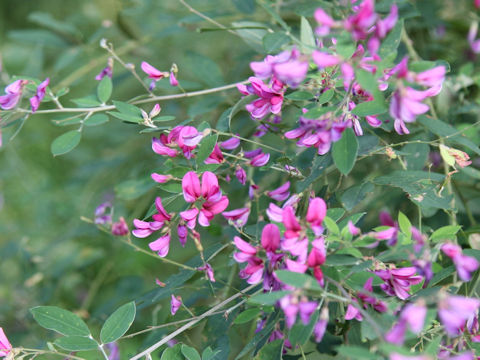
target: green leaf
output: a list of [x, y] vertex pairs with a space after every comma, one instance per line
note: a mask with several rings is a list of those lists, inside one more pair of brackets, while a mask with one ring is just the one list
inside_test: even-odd
[[135, 115], [118, 112], [110, 112], [109, 110], [108, 114], [116, 118], [127, 122], [134, 123], [139, 123], [143, 122], [143, 117]]
[[454, 127], [440, 120], [438, 120], [425, 116], [421, 116], [418, 118], [418, 122], [427, 127], [430, 131], [436, 135], [443, 137], [448, 137], [447, 141], [459, 144], [464, 146], [475, 152], [476, 154], [480, 155], [480, 148], [472, 141], [468, 138], [461, 134], [461, 132]]
[[282, 357], [283, 348], [284, 340], [282, 339], [277, 339], [262, 347], [255, 358], [255, 360], [266, 360], [281, 359]]
[[210, 360], [214, 359], [217, 354], [221, 352], [221, 350], [216, 349], [218, 350], [213, 351], [210, 346], [206, 348], [205, 348], [202, 353], [202, 360]]
[[366, 197], [366, 195], [374, 190], [374, 186], [371, 182], [366, 182], [359, 185], [356, 185], [349, 188], [341, 195], [341, 201], [346, 210], [350, 211]]
[[432, 235], [430, 236], [430, 240], [433, 242], [438, 242], [444, 240], [452, 240], [456, 239], [456, 235], [457, 233], [461, 228], [461, 226], [455, 225], [449, 225], [440, 228], [434, 231]]
[[341, 345], [341, 346], [337, 348], [339, 354], [349, 357], [353, 359], [379, 359], [379, 356], [372, 353], [366, 348], [358, 346], [353, 346]]
[[254, 319], [259, 315], [261, 311], [260, 308], [251, 308], [242, 312], [235, 318], [234, 323], [235, 324], [242, 324], [250, 321]]
[[168, 347], [164, 350], [160, 359], [161, 360], [184, 360], [182, 354], [181, 350], [182, 344], [177, 344], [172, 347]]
[[286, 270], [277, 270], [275, 273], [279, 280], [289, 285], [299, 288], [318, 290], [321, 289], [319, 285], [317, 280], [311, 276], [307, 274], [299, 273]]
[[109, 100], [112, 92], [112, 82], [110, 78], [111, 77], [105, 76], [100, 82], [97, 87], [97, 96], [100, 101], [104, 104]]
[[314, 327], [317, 322], [320, 312], [316, 310], [311, 316], [309, 324], [305, 325], [302, 323], [298, 323], [293, 326], [289, 333], [288, 337], [294, 348], [296, 344], [302, 345], [306, 343], [310, 337], [313, 331]]
[[337, 221], [345, 214], [345, 210], [341, 208], [331, 208], [327, 210], [327, 215], [328, 217], [336, 222]]
[[296, 91], [284, 96], [288, 99], [293, 100], [308, 100], [313, 98], [314, 96], [314, 95], [307, 91]]
[[302, 52], [306, 54], [310, 54], [316, 47], [315, 39], [312, 28], [310, 24], [306, 18], [302, 16], [301, 18], [300, 31], [300, 36]]
[[281, 32], [277, 32], [273, 33], [268, 33], [264, 36], [262, 40], [264, 49], [267, 53], [271, 53], [276, 52], [281, 49], [283, 45], [289, 43], [290, 39], [285, 33]]
[[399, 212], [398, 217], [398, 221], [400, 229], [402, 232], [403, 233], [409, 237], [412, 235], [411, 229], [412, 226], [410, 220], [401, 212]]
[[87, 97], [75, 99], [72, 100], [75, 104], [81, 107], [88, 107], [88, 108], [92, 107], [96, 107], [101, 106], [101, 103], [93, 96], [89, 96]]
[[287, 295], [291, 292], [289, 291], [273, 291], [275, 292], [265, 293], [259, 294], [251, 296], [248, 300], [248, 303], [254, 303], [264, 305], [272, 305], [276, 303], [276, 301], [277, 301], [286, 295]]
[[351, 171], [355, 163], [358, 151], [358, 143], [357, 139], [353, 130], [348, 127], [344, 132], [340, 140], [334, 143], [332, 149], [332, 154], [333, 160], [340, 172], [346, 175]]
[[217, 121], [216, 125], [216, 129], [220, 131], [226, 132], [230, 130], [230, 124], [233, 107], [227, 108], [229, 109], [224, 110], [220, 117]]
[[63, 155], [69, 152], [75, 148], [80, 142], [81, 138], [81, 132], [76, 130], [72, 130], [61, 135], [54, 140], [51, 145], [51, 153], [55, 156]]
[[315, 156], [313, 160], [313, 164], [311, 168], [311, 173], [303, 181], [297, 182], [296, 186], [297, 192], [302, 192], [318, 179], [323, 173], [326, 168], [332, 163], [332, 159], [330, 153], [322, 156]]
[[387, 109], [384, 103], [380, 101], [369, 101], [358, 104], [351, 112], [351, 113], [355, 115], [365, 117], [363, 116], [376, 115], [381, 114], [386, 112], [388, 110]]
[[200, 81], [210, 87], [213, 87], [221, 85], [225, 83], [222, 72], [220, 68], [217, 63], [208, 57], [191, 51], [187, 51], [185, 58], [186, 65], [188, 69], [196, 79]]
[[401, 40], [401, 35], [403, 28], [403, 20], [398, 20], [394, 28], [390, 31], [386, 38], [383, 40], [379, 50], [379, 54], [381, 58], [382, 58], [393, 53], [396, 53]]
[[154, 117], [153, 122], [166, 122], [171, 121], [176, 119], [176, 117], [171, 115], [166, 115], [162, 116]]
[[257, 22], [249, 21], [236, 21], [231, 24], [236, 28], [244, 28], [235, 30], [235, 31], [242, 39], [245, 43], [251, 47], [256, 51], [260, 53], [264, 52], [263, 42], [263, 38], [268, 32], [268, 27], [266, 24]]
[[329, 89], [321, 94], [317, 100], [317, 105], [321, 105], [326, 103], [330, 101], [333, 97], [335, 92], [334, 93], [334, 89]]
[[63, 335], [67, 335], [84, 336], [88, 337], [90, 334], [88, 327], [82, 319], [73, 313], [55, 306], [40, 306], [29, 309], [30, 311], [39, 325], [47, 329], [55, 331]]
[[306, 113], [302, 115], [304, 118], [311, 119], [317, 119], [321, 116], [333, 110], [334, 110], [334, 108], [329, 106], [327, 107], [316, 107], [312, 109], [311, 109]]
[[197, 156], [196, 160], [197, 166], [204, 163], [204, 161], [212, 152], [213, 151], [218, 139], [218, 134], [214, 133], [209, 135], [202, 139], [198, 149]]
[[125, 334], [130, 327], [134, 320], [136, 311], [135, 302], [131, 302], [126, 304], [117, 309], [113, 314], [108, 317], [103, 326], [100, 333], [100, 337], [101, 341], [105, 344], [110, 343], [115, 341]]
[[87, 126], [96, 126], [101, 125], [109, 121], [109, 117], [105, 114], [101, 114], [99, 113], [100, 114], [95, 114], [84, 120], [84, 125]]
[[183, 344], [181, 346], [181, 351], [187, 360], [201, 360], [201, 359], [200, 355], [196, 349], [187, 345]]
[[335, 221], [327, 216], [326, 216], [323, 221], [323, 223], [328, 231], [332, 234], [337, 235], [341, 234], [340, 233], [340, 230], [338, 226]]
[[118, 111], [121, 113], [130, 115], [142, 118], [142, 113], [140, 108], [136, 107], [136, 106], [125, 102], [117, 101], [114, 100], [113, 103]]
[[67, 337], [62, 337], [54, 341], [54, 344], [66, 350], [71, 351], [83, 351], [94, 350], [98, 348], [98, 344], [92, 339], [88, 337], [80, 336], [65, 336]]

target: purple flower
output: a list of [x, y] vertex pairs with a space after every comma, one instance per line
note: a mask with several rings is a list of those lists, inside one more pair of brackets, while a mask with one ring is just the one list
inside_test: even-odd
[[152, 79], [150, 86], [150, 90], [153, 90], [155, 87], [155, 83], [160, 80], [164, 77], [169, 75], [169, 73], [163, 72], [157, 69], [148, 63], [144, 61], [141, 64], [141, 66], [142, 70], [147, 74], [150, 79]]
[[236, 148], [240, 145], [240, 139], [236, 137], [231, 137], [231, 138], [220, 143], [220, 147], [227, 150], [232, 150]]
[[238, 181], [243, 185], [245, 185], [246, 181], [246, 173], [244, 169], [240, 166], [238, 164], [235, 171], [235, 175]]
[[290, 182], [288, 181], [276, 189], [268, 192], [267, 191], [267, 195], [273, 199], [279, 201], [283, 201], [287, 199], [289, 197], [290, 193], [289, 189], [290, 187]]
[[209, 263], [205, 263], [205, 265], [201, 267], [198, 267], [197, 270], [201, 271], [205, 271], [207, 277], [211, 282], [215, 282], [214, 272], [213, 269]]
[[380, 270], [376, 270], [375, 273], [377, 275], [383, 280], [384, 280], [384, 284], [380, 285], [380, 286], [384, 292], [391, 296], [396, 296], [401, 299], [404, 300], [410, 296], [409, 291], [411, 286], [419, 283], [423, 280], [423, 276], [416, 275], [416, 267], [405, 267], [403, 268], [397, 268]]
[[174, 315], [175, 315], [179, 308], [181, 307], [182, 303], [182, 298], [179, 296], [174, 296], [172, 293], [171, 298], [171, 314]]
[[6, 95], [0, 96], [0, 107], [5, 110], [10, 110], [16, 106], [20, 99], [22, 94], [23, 88], [28, 82], [27, 80], [16, 80], [5, 88]]
[[461, 280], [466, 281], [470, 281], [472, 277], [472, 273], [478, 269], [480, 265], [478, 261], [474, 257], [463, 255], [461, 247], [455, 244], [451, 243], [446, 243], [442, 245], [441, 249], [447, 256], [451, 258], [454, 263], [456, 267], [457, 272]]
[[[112, 221], [112, 206], [111, 202], [107, 201], [98, 206], [95, 211], [95, 221], [94, 219], [95, 224], [101, 225], [110, 224]], [[107, 212], [108, 209], [108, 214]]]
[[302, 299], [299, 301], [296, 295], [291, 294], [287, 295], [280, 299], [279, 303], [285, 315], [285, 319], [287, 327], [290, 328], [295, 324], [298, 313], [302, 321], [306, 326], [309, 322], [311, 316], [315, 310], [317, 306], [317, 302], [310, 302], [306, 299]]
[[120, 353], [118, 344], [115, 342], [110, 343], [106, 344], [106, 346], [109, 351], [108, 359], [111, 360], [120, 360]]
[[246, 105], [246, 109], [250, 114], [253, 119], [263, 119], [268, 113], [277, 114], [281, 111], [283, 100], [283, 84], [276, 80], [272, 82], [271, 86], [267, 86], [263, 81], [255, 77], [249, 77], [250, 85], [239, 84], [237, 87], [240, 92], [245, 95], [256, 95], [260, 98]]
[[241, 208], [228, 211], [224, 211], [222, 214], [227, 220], [231, 221], [238, 227], [243, 227], [247, 223], [250, 212], [250, 207], [243, 207], [245, 208]]
[[478, 30], [478, 24], [477, 22], [473, 22], [470, 27], [467, 39], [470, 45], [471, 50], [476, 54], [480, 53], [480, 39], [476, 39], [477, 34]]
[[480, 300], [475, 298], [469, 298], [461, 296], [447, 295], [445, 298], [441, 299], [438, 305], [438, 314], [441, 322], [444, 326], [447, 333], [450, 337], [457, 337], [463, 329], [467, 320], [472, 316], [474, 316], [480, 306]]
[[403, 344], [407, 327], [415, 334], [419, 334], [423, 328], [426, 314], [427, 310], [424, 303], [415, 303], [411, 304], [407, 304], [401, 313], [398, 321], [393, 327], [385, 336], [385, 340], [389, 342], [397, 345], [401, 345]]
[[293, 49], [291, 50], [285, 51], [275, 56], [269, 55], [261, 62], [251, 62], [250, 66], [256, 77], [263, 80], [270, 78], [275, 79], [295, 89], [305, 78], [308, 71], [308, 61], [301, 56], [297, 49]]
[[320, 318], [315, 325], [313, 331], [316, 343], [317, 342], [321, 342], [326, 331], [329, 319], [328, 307], [324, 307], [321, 312], [320, 317]]
[[106, 75], [107, 76], [110, 78], [112, 78], [113, 74], [113, 58], [109, 58], [107, 62], [107, 66], [103, 69], [101, 71], [95, 78], [95, 80], [99, 81], [103, 79]]
[[265, 165], [268, 163], [270, 156], [270, 154], [261, 152], [261, 153], [252, 158], [249, 163], [252, 166], [256, 167], [260, 167]]
[[36, 95], [30, 98], [30, 102], [32, 111], [32, 113], [36, 112], [39, 106], [45, 95], [46, 89], [49, 83], [49, 78], [46, 78], [43, 82], [39, 84], [36, 91]]
[[187, 240], [188, 230], [186, 226], [182, 224], [179, 224], [177, 228], [177, 232], [180, 244], [181, 244], [183, 248], [185, 245]]
[[129, 233], [129, 229], [124, 217], [120, 217], [118, 221], [113, 223], [112, 226], [111, 231], [113, 235], [118, 236], [125, 236]]
[[133, 224], [135, 228], [132, 232], [133, 235], [138, 238], [145, 238], [149, 236], [154, 232], [159, 230], [163, 227], [164, 223], [163, 221], [155, 221], [151, 222], [143, 221], [138, 219], [134, 219]]

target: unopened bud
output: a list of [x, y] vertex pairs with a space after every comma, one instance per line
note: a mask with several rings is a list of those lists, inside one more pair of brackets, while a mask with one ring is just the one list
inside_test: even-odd
[[153, 119], [155, 117], [160, 113], [161, 109], [160, 105], [158, 103], [156, 104], [155, 105], [150, 112], [149, 116]]
[[103, 49], [108, 49], [107, 39], [103, 38], [100, 41], [100, 47], [105, 48]]

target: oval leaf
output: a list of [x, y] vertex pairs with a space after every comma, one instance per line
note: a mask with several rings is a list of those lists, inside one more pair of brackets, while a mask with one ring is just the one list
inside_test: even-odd
[[105, 123], [109, 121], [109, 117], [105, 114], [95, 114], [93, 115], [84, 121], [84, 124], [87, 126], [97, 126]]
[[88, 337], [91, 333], [83, 320], [73, 313], [55, 306], [37, 306], [29, 310], [39, 325], [47, 329], [55, 331], [63, 335], [71, 335]]
[[210, 134], [201, 141], [198, 151], [197, 156], [197, 165], [199, 165], [203, 164], [204, 160], [212, 153], [217, 142], [218, 136], [217, 134]]
[[198, 352], [195, 348], [182, 344], [181, 349], [182, 354], [184, 355], [187, 360], [201, 360], [200, 354]]
[[100, 82], [98, 85], [97, 90], [97, 96], [99, 100], [103, 103], [106, 103], [110, 98], [112, 91], [112, 82], [110, 78], [111, 77], [105, 76]]
[[351, 171], [355, 163], [358, 151], [358, 142], [355, 134], [352, 129], [348, 128], [343, 134], [340, 140], [334, 143], [332, 149], [332, 156], [335, 164], [342, 174], [347, 175]]
[[61, 135], [54, 140], [51, 145], [51, 151], [54, 156], [62, 155], [67, 153], [74, 149], [79, 143], [81, 138], [81, 133], [76, 130], [72, 130]]
[[98, 344], [92, 339], [88, 337], [78, 336], [66, 336], [55, 340], [54, 344], [66, 350], [71, 351], [79, 351], [94, 350], [98, 348]]
[[125, 334], [130, 327], [134, 320], [136, 311], [135, 303], [133, 301], [126, 304], [117, 309], [105, 322], [101, 330], [100, 337], [102, 343], [109, 343], [113, 342]]

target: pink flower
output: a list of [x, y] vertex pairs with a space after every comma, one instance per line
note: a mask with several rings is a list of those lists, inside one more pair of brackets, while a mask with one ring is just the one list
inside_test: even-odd
[[326, 203], [323, 199], [319, 198], [314, 198], [310, 200], [306, 216], [306, 220], [310, 225], [312, 229], [316, 236], [319, 236], [323, 231], [322, 222], [326, 215], [327, 209]]
[[364, 0], [360, 5], [357, 12], [351, 16], [344, 22], [344, 26], [347, 31], [351, 32], [353, 37], [355, 41], [362, 40], [366, 39], [368, 33], [370, 29], [374, 24], [377, 18], [377, 15], [374, 10], [374, 0]]
[[241, 208], [228, 211], [224, 211], [222, 214], [227, 220], [231, 221], [238, 227], [243, 227], [247, 223], [250, 212], [250, 207], [243, 207], [245, 208]]
[[95, 78], [95, 80], [99, 81], [103, 79], [106, 75], [107, 76], [110, 78], [112, 78], [113, 74], [113, 58], [109, 58], [107, 62], [107, 66], [103, 69], [101, 71]]
[[312, 248], [310, 253], [307, 259], [307, 263], [309, 267], [313, 268], [313, 272], [315, 277], [319, 283], [322, 287], [324, 282], [323, 277], [323, 273], [320, 266], [324, 264], [326, 259], [326, 251], [323, 237], [315, 239], [312, 243]]
[[472, 277], [472, 273], [478, 269], [480, 265], [478, 261], [474, 257], [463, 255], [461, 247], [455, 244], [451, 243], [446, 243], [442, 245], [441, 249], [447, 256], [451, 258], [454, 263], [456, 267], [457, 272], [461, 280], [466, 281], [470, 281]]
[[112, 226], [111, 231], [113, 235], [118, 236], [125, 236], [129, 233], [129, 229], [124, 217], [120, 217], [119, 220], [119, 221], [113, 223]]
[[475, 22], [471, 24], [467, 38], [470, 45], [471, 50], [476, 54], [480, 53], [480, 39], [476, 39], [477, 34], [478, 30], [478, 23]]
[[215, 282], [214, 272], [213, 269], [209, 263], [205, 263], [205, 265], [201, 267], [198, 267], [197, 270], [201, 271], [205, 271], [205, 273], [209, 281], [214, 282]]
[[408, 327], [414, 334], [419, 334], [423, 328], [427, 310], [423, 303], [415, 303], [411, 304], [407, 304], [400, 314], [399, 320], [393, 327], [385, 336], [385, 340], [389, 342], [397, 345], [401, 345], [403, 344], [407, 328]]
[[217, 145], [219, 144], [215, 144], [215, 146], [212, 152], [206, 159], [204, 162], [206, 164], [221, 164], [224, 160], [224, 158], [219, 146]]
[[268, 113], [277, 114], [281, 111], [283, 100], [283, 85], [277, 81], [274, 81], [271, 87], [267, 86], [263, 81], [255, 77], [249, 77], [250, 85], [245, 85], [241, 84], [237, 85], [238, 90], [245, 95], [256, 95], [260, 98], [246, 105], [246, 110], [251, 114], [252, 119], [263, 119]]
[[290, 294], [292, 295], [287, 295], [280, 299], [279, 303], [285, 315], [285, 319], [287, 327], [290, 328], [295, 324], [298, 313], [302, 321], [306, 325], [309, 323], [311, 315], [315, 310], [317, 306], [317, 302], [310, 302], [305, 299], [298, 300], [297, 296]]
[[362, 232], [361, 231], [358, 227], [357, 228], [351, 220], [349, 220], [347, 225], [350, 233], [354, 236], [358, 235]]
[[260, 167], [265, 165], [268, 163], [270, 156], [270, 154], [261, 152], [261, 153], [257, 155], [250, 160], [249, 164], [254, 167]]
[[262, 280], [264, 271], [264, 267], [263, 260], [255, 256], [253, 256], [248, 259], [248, 263], [246, 267], [239, 272], [239, 278], [246, 279], [247, 283], [252, 284], [259, 284]]
[[272, 83], [276, 80], [289, 86], [295, 89], [304, 80], [308, 71], [308, 61], [301, 56], [297, 49], [284, 51], [275, 56], [269, 55], [261, 62], [251, 62], [250, 66], [257, 78], [264, 80], [272, 77]]
[[329, 308], [325, 307], [321, 310], [320, 318], [317, 322], [314, 327], [313, 333], [315, 338], [316, 343], [321, 342], [321, 339], [322, 340], [328, 325], [329, 317], [328, 309]]
[[5, 88], [6, 95], [0, 96], [0, 107], [5, 110], [10, 110], [16, 106], [20, 99], [22, 94], [23, 88], [28, 82], [27, 80], [16, 80]]
[[277, 225], [273, 224], [266, 224], [262, 231], [261, 238], [261, 244], [267, 253], [273, 253], [279, 248], [281, 236], [280, 231]]
[[328, 35], [332, 27], [336, 27], [338, 25], [337, 24], [323, 9], [319, 8], [315, 10], [314, 17], [315, 19], [319, 25], [319, 27], [317, 27], [315, 31], [317, 35], [322, 37]]
[[321, 69], [328, 67], [335, 66], [341, 63], [342, 59], [339, 56], [335, 55], [328, 54], [328, 53], [316, 50], [312, 54], [313, 61], [314, 61], [317, 66]]
[[148, 63], [144, 61], [141, 64], [141, 66], [142, 70], [147, 74], [150, 79], [152, 79], [150, 86], [150, 90], [153, 90], [155, 87], [155, 83], [160, 80], [164, 77], [168, 75], [168, 73], [163, 72], [157, 69]]
[[171, 314], [174, 315], [175, 315], [177, 311], [178, 311], [182, 304], [182, 298], [179, 296], [174, 296], [172, 293], [171, 298]]
[[46, 89], [49, 83], [49, 78], [46, 78], [43, 82], [39, 84], [36, 90], [36, 95], [30, 98], [30, 102], [32, 110], [32, 113], [36, 112], [39, 106], [45, 95]]
[[224, 211], [228, 205], [229, 202], [227, 197], [223, 196], [219, 186], [217, 177], [211, 172], [203, 172], [201, 184], [196, 173], [192, 171], [186, 173], [182, 180], [182, 184], [183, 194], [186, 202], [195, 203], [197, 200], [204, 199], [200, 210], [195, 207], [180, 213], [181, 218], [187, 222], [187, 226], [191, 229], [195, 227], [197, 216], [198, 214], [198, 221], [201, 226], [209, 226], [211, 221], [215, 215]]
[[156, 221], [161, 222], [170, 221], [172, 216], [172, 215], [167, 213], [162, 204], [161, 198], [157, 197], [155, 201], [155, 205], [156, 207], [157, 213], [152, 216], [152, 218]]
[[170, 234], [168, 231], [168, 233], [162, 236], [156, 240], [150, 243], [149, 242], [149, 247], [152, 251], [156, 251], [160, 257], [164, 257], [168, 254], [169, 250], [170, 240]]
[[199, 133], [197, 129], [191, 126], [177, 126], [172, 129], [168, 135], [161, 134], [159, 138], [152, 138], [152, 150], [159, 155], [165, 155], [171, 157], [177, 157], [178, 151], [174, 148], [178, 146], [182, 151], [185, 157], [189, 160], [192, 156], [192, 152], [203, 138], [203, 134]]
[[247, 262], [248, 261], [254, 257], [257, 253], [257, 248], [251, 245], [237, 236], [235, 236], [234, 239], [234, 243], [237, 248], [240, 252], [236, 252], [233, 256], [235, 260], [239, 263]]
[[278, 188], [274, 190], [267, 192], [267, 195], [273, 199], [279, 201], [283, 201], [287, 199], [289, 197], [290, 193], [289, 189], [290, 187], [290, 182], [288, 181], [282, 185]]
[[188, 234], [188, 231], [186, 226], [182, 224], [179, 224], [177, 228], [177, 233], [179, 240], [179, 241], [183, 248], [184, 247], [186, 243]]
[[246, 181], [246, 173], [244, 169], [240, 166], [238, 164], [235, 171], [235, 175], [238, 181], [243, 185], [245, 185]]
[[154, 232], [157, 231], [163, 227], [164, 223], [163, 221], [155, 221], [151, 222], [143, 221], [138, 219], [134, 219], [133, 223], [136, 229], [133, 230], [132, 233], [135, 237], [140, 238], [145, 238], [149, 236]]
[[480, 306], [480, 300], [475, 298], [469, 298], [461, 296], [448, 295], [440, 301], [438, 305], [438, 315], [442, 324], [443, 324], [447, 333], [451, 337], [458, 336], [463, 329], [468, 318], [474, 316]]
[[160, 183], [165, 183], [172, 179], [172, 176], [170, 175], [162, 175], [157, 173], [153, 173], [152, 172], [151, 177], [155, 182]]
[[0, 357], [4, 357], [8, 356], [9, 353], [12, 348], [12, 346], [6, 336], [2, 328], [0, 326]]
[[379, 276], [385, 283], [380, 286], [384, 292], [391, 296], [396, 296], [401, 299], [404, 300], [410, 296], [409, 291], [411, 286], [419, 283], [423, 280], [423, 276], [416, 275], [416, 267], [405, 267], [403, 268], [397, 268], [380, 270], [376, 270], [375, 274]]
[[220, 147], [227, 150], [232, 150], [236, 148], [240, 145], [240, 139], [235, 137], [231, 137], [231, 138], [220, 143]]
[[171, 86], [178, 86], [179, 83], [177, 79], [176, 78], [175, 74], [172, 70], [170, 73], [169, 80]]

